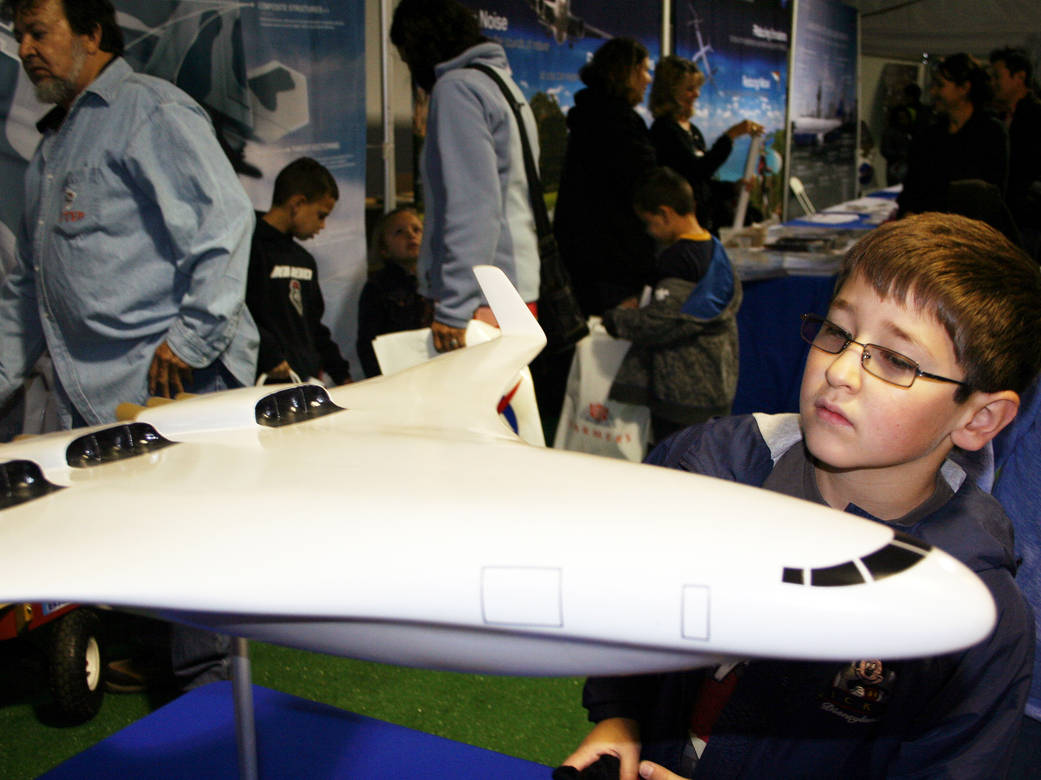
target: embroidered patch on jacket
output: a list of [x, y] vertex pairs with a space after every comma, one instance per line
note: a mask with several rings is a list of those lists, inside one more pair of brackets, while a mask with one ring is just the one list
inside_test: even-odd
[[297, 279], [292, 279], [289, 283], [289, 299], [299, 316], [303, 317], [303, 311], [302, 288], [301, 282]]
[[64, 223], [77, 222], [81, 220], [86, 216], [84, 211], [76, 210], [71, 208], [77, 196], [73, 190], [67, 188], [64, 192], [64, 201], [65, 205], [61, 213], [60, 220]]
[[891, 697], [896, 678], [896, 672], [885, 668], [881, 660], [869, 659], [853, 662], [839, 672], [833, 680], [828, 692], [822, 696], [821, 709], [845, 720], [850, 723], [874, 723], [883, 717]]

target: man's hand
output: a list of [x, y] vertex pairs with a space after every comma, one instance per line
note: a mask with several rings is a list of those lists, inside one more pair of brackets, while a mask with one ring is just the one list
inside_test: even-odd
[[465, 347], [465, 342], [466, 330], [452, 327], [436, 320], [431, 323], [431, 329], [433, 336], [434, 347], [437, 351], [442, 353]]
[[637, 769], [640, 751], [639, 729], [636, 720], [624, 718], [609, 718], [598, 723], [586, 737], [575, 752], [566, 758], [561, 764], [581, 770], [597, 760], [599, 756], [606, 753], [618, 756], [620, 763], [619, 780], [637, 780]]
[[149, 393], [154, 396], [173, 398], [178, 394], [184, 392], [184, 384], [192, 384], [192, 369], [174, 353], [165, 340], [156, 349], [149, 371]]

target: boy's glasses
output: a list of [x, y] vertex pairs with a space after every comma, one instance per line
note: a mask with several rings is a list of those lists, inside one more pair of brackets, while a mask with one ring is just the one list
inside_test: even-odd
[[861, 365], [865, 371], [874, 376], [892, 384], [903, 387], [911, 387], [917, 377], [921, 377], [968, 387], [964, 382], [923, 371], [916, 361], [890, 349], [873, 344], [866, 344], [856, 341], [850, 333], [826, 319], [812, 314], [803, 314], [800, 333], [803, 340], [812, 346], [830, 354], [841, 354], [849, 344], [856, 344], [862, 348]]

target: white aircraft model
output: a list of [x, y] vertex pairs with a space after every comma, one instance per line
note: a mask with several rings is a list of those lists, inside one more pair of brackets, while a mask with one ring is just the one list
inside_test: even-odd
[[660, 468], [528, 446], [504, 426], [494, 409], [503, 389], [545, 344], [541, 329], [500, 271], [482, 267], [478, 276], [503, 330], [500, 338], [441, 356], [395, 375], [326, 390], [312, 385], [246, 388], [139, 409], [132, 422], [49, 434], [0, 446], [0, 601], [70, 601], [130, 608], [240, 636], [340, 655], [430, 668], [533, 675], [633, 673], [691, 667], [736, 657], [784, 657], [808, 659], [898, 658], [955, 651], [984, 639], [996, 621], [989, 592], [968, 569], [943, 552], [864, 519], [759, 489]]

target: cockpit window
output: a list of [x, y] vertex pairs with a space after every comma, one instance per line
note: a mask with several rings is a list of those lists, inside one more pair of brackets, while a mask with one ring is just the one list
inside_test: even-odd
[[905, 534], [896, 532], [893, 541], [881, 548], [861, 558], [826, 567], [806, 569], [785, 566], [782, 573], [782, 582], [792, 584], [828, 587], [854, 585], [880, 580], [907, 570], [924, 558], [932, 548], [927, 544]]
[[829, 567], [811, 569], [811, 586], [828, 587], [862, 584], [864, 579], [856, 565], [852, 561]]
[[863, 558], [863, 562], [874, 579], [878, 580], [899, 573], [908, 569], [924, 557], [921, 552], [893, 544], [891, 544]]

